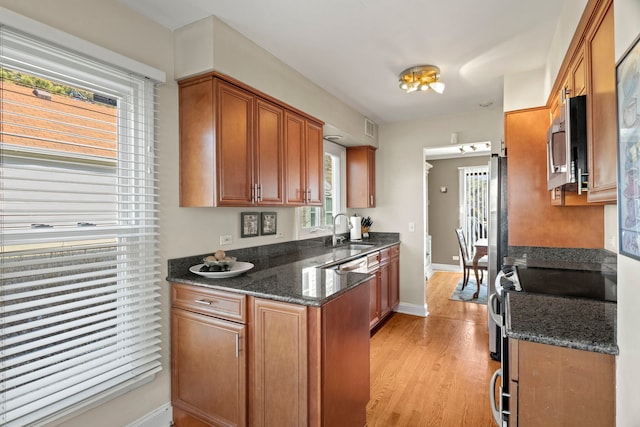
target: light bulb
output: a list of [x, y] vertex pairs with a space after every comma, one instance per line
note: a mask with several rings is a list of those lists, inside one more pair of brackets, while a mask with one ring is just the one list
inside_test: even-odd
[[445, 84], [441, 82], [437, 81], [430, 84], [431, 89], [432, 89], [439, 94], [442, 94], [445, 88]]

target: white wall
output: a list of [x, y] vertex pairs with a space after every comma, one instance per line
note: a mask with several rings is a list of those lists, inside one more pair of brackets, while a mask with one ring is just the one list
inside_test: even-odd
[[[638, 387], [640, 383], [640, 333], [637, 328], [640, 323], [640, 284], [638, 278], [640, 274], [640, 262], [624, 256], [618, 255], [618, 276], [617, 335], [620, 354], [617, 360], [617, 425], [621, 427], [634, 427], [640, 425], [640, 405], [638, 405], [640, 394]], [[620, 60], [625, 52], [640, 33], [640, 2], [636, 0], [614, 0], [615, 43], [616, 61]], [[605, 209], [605, 221], [614, 223], [617, 218], [617, 213], [615, 209]]]
[[[380, 125], [379, 148], [376, 153], [376, 185], [377, 201], [376, 208], [368, 211], [362, 211], [362, 215], [372, 215], [375, 231], [379, 230], [400, 232], [400, 240], [402, 241], [400, 267], [401, 284], [400, 288], [401, 310], [426, 309], [424, 271], [424, 239], [425, 231], [423, 213], [424, 160], [422, 151], [426, 147], [435, 147], [449, 144], [451, 132], [458, 132], [458, 143], [468, 143], [482, 141], [489, 141], [499, 145], [503, 135], [503, 112], [497, 108], [474, 113], [462, 114], [454, 116], [443, 116], [427, 120], [394, 123]], [[414, 232], [409, 232], [409, 222], [416, 226]]]
[[546, 104], [547, 97], [545, 95], [545, 70], [542, 66], [540, 69], [508, 75], [504, 75], [503, 108], [504, 112], [529, 108], [533, 106], [542, 106]]

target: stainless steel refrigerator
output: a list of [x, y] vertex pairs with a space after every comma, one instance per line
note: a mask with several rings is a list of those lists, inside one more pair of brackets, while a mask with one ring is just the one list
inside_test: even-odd
[[[495, 279], [503, 264], [503, 258], [507, 256], [508, 244], [507, 188], [507, 157], [503, 155], [492, 154], [489, 165], [489, 195], [488, 260], [488, 296], [495, 292]], [[500, 342], [501, 338], [500, 325], [496, 324], [492, 317], [488, 315], [489, 343], [489, 349], [491, 357], [496, 360], [501, 360], [501, 347]]]

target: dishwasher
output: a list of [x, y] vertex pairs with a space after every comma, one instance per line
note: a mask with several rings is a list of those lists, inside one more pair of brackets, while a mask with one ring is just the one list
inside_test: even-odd
[[345, 263], [330, 267], [330, 269], [334, 269], [339, 271], [350, 272], [366, 273], [371, 274], [375, 273], [379, 266], [379, 259], [377, 251], [376, 253], [361, 257], [351, 261]]

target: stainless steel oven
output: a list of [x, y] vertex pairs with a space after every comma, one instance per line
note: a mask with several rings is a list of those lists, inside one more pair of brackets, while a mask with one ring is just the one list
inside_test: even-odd
[[[499, 336], [501, 360], [501, 367], [495, 371], [490, 382], [489, 389], [490, 402], [493, 417], [497, 425], [504, 427], [508, 426], [509, 420], [509, 379], [508, 375], [509, 371], [508, 342], [506, 330], [505, 300], [507, 291], [522, 291], [522, 289], [516, 267], [507, 266], [497, 273], [494, 285], [496, 291], [490, 295], [488, 301], [488, 312], [494, 323], [499, 326]], [[497, 391], [498, 398], [496, 402], [496, 387], [500, 377], [500, 384]]]

